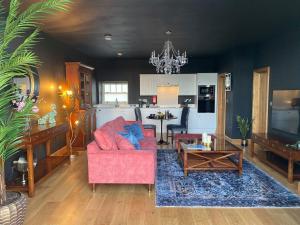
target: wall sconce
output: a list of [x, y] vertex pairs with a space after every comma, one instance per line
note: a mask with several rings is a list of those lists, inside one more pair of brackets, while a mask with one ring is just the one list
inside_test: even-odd
[[231, 91], [231, 73], [225, 73], [225, 91]]

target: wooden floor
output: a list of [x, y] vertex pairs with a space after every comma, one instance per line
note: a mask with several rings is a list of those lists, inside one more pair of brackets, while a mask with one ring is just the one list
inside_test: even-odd
[[[54, 174], [36, 185], [36, 195], [29, 200], [25, 224], [30, 225], [87, 225], [92, 224], [103, 225], [107, 225], [111, 224], [116, 225], [142, 225], [146, 224], [177, 225], [191, 225], [195, 224], [204, 225], [208, 224], [213, 225], [244, 225], [242, 224], [257, 225], [263, 224], [270, 225], [300, 225], [300, 209], [288, 209], [248, 208], [249, 209], [238, 208], [156, 208], [154, 190], [149, 196], [147, 186], [139, 185], [96, 185], [96, 193], [93, 193], [87, 181], [87, 163], [86, 154], [82, 153], [70, 164], [67, 163], [56, 170]], [[266, 171], [293, 191], [297, 189], [296, 183], [290, 185], [282, 176], [255, 160], [258, 166]]]

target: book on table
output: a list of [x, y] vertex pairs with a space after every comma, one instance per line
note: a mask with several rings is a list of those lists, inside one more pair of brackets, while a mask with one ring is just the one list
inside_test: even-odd
[[201, 144], [187, 144], [186, 146], [188, 150], [206, 150], [209, 149], [205, 146]]

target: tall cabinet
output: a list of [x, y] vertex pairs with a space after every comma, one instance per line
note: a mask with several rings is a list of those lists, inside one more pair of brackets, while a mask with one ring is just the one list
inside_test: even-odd
[[93, 72], [94, 68], [83, 64], [79, 62], [65, 62], [66, 70], [66, 84], [68, 89], [75, 91], [75, 112], [72, 117], [72, 123], [73, 123], [80, 118], [84, 118], [82, 121], [78, 135], [75, 141], [72, 146], [74, 150], [85, 150], [88, 143], [92, 140], [93, 136], [93, 132], [96, 128], [96, 115], [95, 110], [92, 106], [92, 80]]

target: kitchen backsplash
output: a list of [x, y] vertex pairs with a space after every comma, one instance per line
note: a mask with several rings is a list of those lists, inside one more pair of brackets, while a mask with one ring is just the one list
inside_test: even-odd
[[[195, 96], [185, 96], [179, 95], [178, 98], [178, 104], [184, 104], [184, 101], [188, 99], [191, 99], [189, 103], [188, 101], [188, 104], [195, 104]], [[152, 104], [152, 96], [140, 96], [139, 99], [147, 99], [148, 103]], [[136, 104], [138, 104], [137, 102]]]

